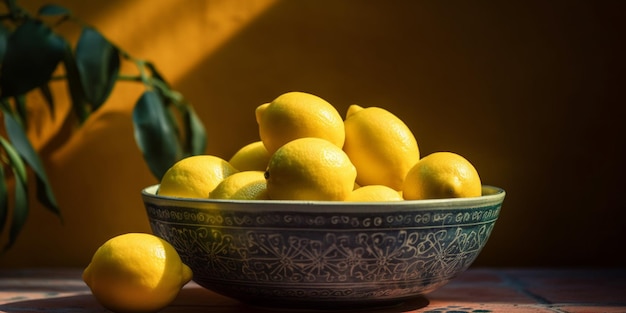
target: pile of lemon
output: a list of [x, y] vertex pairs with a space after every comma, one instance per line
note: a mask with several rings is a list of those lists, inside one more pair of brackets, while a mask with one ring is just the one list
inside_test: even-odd
[[302, 92], [289, 92], [279, 96], [271, 102], [258, 106], [255, 111], [260, 140], [246, 145], [239, 150], [228, 160], [212, 155], [199, 155], [186, 158], [176, 163], [166, 172], [161, 180], [157, 194], [174, 197], [253, 200], [379, 201], [393, 201], [443, 198], [476, 197], [481, 195], [481, 182], [475, 167], [463, 156], [450, 152], [436, 152], [422, 158], [414, 135], [406, 124], [391, 112], [379, 107], [362, 107], [352, 104], [348, 109], [344, 120], [340, 114], [329, 102], [315, 95]]
[[[254, 200], [389, 201], [441, 198], [476, 197], [481, 195], [481, 181], [474, 166], [460, 155], [449, 152], [437, 152], [421, 158], [415, 137], [405, 123], [387, 110], [377, 107], [363, 108], [357, 105], [350, 106], [344, 120], [334, 107], [322, 98], [304, 92], [290, 92], [281, 95], [271, 102], [258, 106], [255, 113], [261, 140], [248, 144], [236, 152], [228, 161], [214, 155], [199, 155], [186, 158], [173, 165], [162, 178], [157, 194], [176, 197]], [[111, 238], [98, 249], [83, 274], [83, 278], [100, 304], [115, 312], [154, 312], [163, 308], [175, 299], [181, 289], [193, 277], [190, 268], [182, 262], [176, 250], [167, 241], [150, 234], [129, 233]]]

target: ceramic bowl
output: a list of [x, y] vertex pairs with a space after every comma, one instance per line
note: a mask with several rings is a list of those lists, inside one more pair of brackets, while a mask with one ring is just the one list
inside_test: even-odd
[[185, 199], [157, 195], [158, 184], [142, 190], [142, 196], [153, 233], [171, 243], [179, 253], [182, 259], [193, 271], [194, 281], [205, 288], [252, 305], [310, 308], [391, 305], [422, 296], [444, 285], [471, 265], [487, 242], [499, 215], [506, 191], [492, 186], [483, 186], [483, 196], [472, 198], [360, 203], [309, 201], [260, 201]]

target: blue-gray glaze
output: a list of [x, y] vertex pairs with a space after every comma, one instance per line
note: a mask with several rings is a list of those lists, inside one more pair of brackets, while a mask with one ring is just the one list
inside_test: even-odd
[[179, 253], [184, 263], [192, 268], [195, 282], [208, 289], [249, 303], [272, 303], [295, 306], [322, 306], [357, 303], [362, 305], [399, 302], [426, 294], [445, 284], [470, 266], [486, 243], [497, 220], [504, 197], [504, 190], [487, 186], [484, 190], [485, 197], [434, 201], [404, 201], [395, 204], [365, 203], [342, 204], [318, 202], [285, 203], [273, 201], [259, 202], [204, 200], [191, 201], [157, 196], [146, 190], [142, 193], [152, 232], [171, 243]]

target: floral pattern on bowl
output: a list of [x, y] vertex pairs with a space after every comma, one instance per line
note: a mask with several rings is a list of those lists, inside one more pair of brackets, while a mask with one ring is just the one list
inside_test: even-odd
[[144, 189], [142, 194], [153, 233], [165, 239], [176, 248], [184, 262], [192, 268], [195, 281], [201, 286], [247, 303], [274, 306], [305, 307], [329, 307], [397, 303], [426, 294], [445, 284], [470, 266], [487, 242], [500, 212], [505, 192], [497, 187], [484, 186], [482, 198], [446, 199], [376, 203], [205, 200], [172, 198], [155, 195], [158, 185]]

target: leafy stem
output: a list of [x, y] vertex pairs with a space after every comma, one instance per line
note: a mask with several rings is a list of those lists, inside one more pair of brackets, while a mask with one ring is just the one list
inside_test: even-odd
[[[135, 141], [151, 173], [159, 180], [170, 166], [183, 157], [203, 153], [206, 147], [206, 135], [204, 126], [187, 100], [168, 83], [153, 63], [132, 56], [115, 45], [93, 27], [79, 20], [66, 8], [52, 4], [42, 6], [34, 16], [19, 6], [16, 0], [3, 0], [8, 12], [0, 12], [0, 112], [7, 137], [0, 135], [0, 236], [5, 232], [5, 226], [9, 226], [8, 240], [0, 254], [13, 246], [28, 217], [29, 207], [28, 190], [32, 184], [25, 173], [31, 170], [34, 174], [38, 201], [60, 218], [61, 213], [51, 188], [43, 163], [26, 134], [29, 124], [26, 95], [37, 90], [44, 96], [46, 104], [54, 119], [55, 105], [49, 85], [51, 81], [65, 81], [72, 114], [80, 127], [95, 112], [105, 106], [115, 84], [119, 81], [142, 84], [146, 90], [132, 107], [132, 115]], [[54, 30], [58, 25], [72, 20], [80, 27], [81, 32], [77, 42], [73, 44]], [[121, 61], [133, 62], [139, 70], [139, 75], [120, 74]], [[64, 69], [63, 75], [52, 75], [60, 67]], [[64, 125], [74, 120], [65, 118]], [[57, 18], [50, 24], [50, 18]]]

